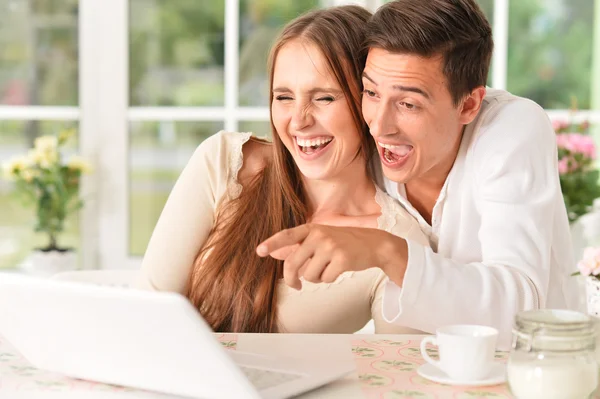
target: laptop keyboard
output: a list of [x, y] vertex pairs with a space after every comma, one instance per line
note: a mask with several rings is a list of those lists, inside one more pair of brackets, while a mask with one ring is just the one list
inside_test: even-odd
[[265, 389], [279, 385], [302, 377], [302, 375], [290, 373], [285, 373], [261, 369], [239, 366], [249, 380], [259, 391]]

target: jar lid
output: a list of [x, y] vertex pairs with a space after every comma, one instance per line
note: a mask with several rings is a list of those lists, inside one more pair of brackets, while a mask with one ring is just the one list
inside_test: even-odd
[[520, 347], [530, 351], [548, 350], [553, 351], [575, 351], [595, 348], [595, 342], [596, 332], [592, 318], [582, 313], [568, 310], [543, 309], [520, 312], [515, 319], [515, 327], [513, 331], [513, 348]]

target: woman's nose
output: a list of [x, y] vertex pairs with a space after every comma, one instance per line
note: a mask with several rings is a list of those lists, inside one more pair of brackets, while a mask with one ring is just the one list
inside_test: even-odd
[[291, 122], [292, 128], [296, 130], [300, 130], [304, 129], [309, 126], [313, 123], [313, 119], [311, 111], [309, 108], [309, 105], [303, 104], [299, 104], [295, 107]]

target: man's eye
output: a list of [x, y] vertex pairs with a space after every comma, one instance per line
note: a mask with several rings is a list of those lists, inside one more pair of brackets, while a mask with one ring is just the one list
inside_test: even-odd
[[366, 89], [362, 91], [369, 97], [374, 97], [376, 95], [375, 92], [374, 92], [370, 90]]
[[400, 102], [400, 105], [406, 108], [407, 109], [412, 110], [416, 108], [417, 107], [413, 104], [405, 102]]

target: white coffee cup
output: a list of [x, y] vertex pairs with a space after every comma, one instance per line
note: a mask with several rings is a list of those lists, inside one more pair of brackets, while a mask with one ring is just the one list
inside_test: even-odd
[[[440, 369], [455, 381], [476, 381], [487, 377], [490, 373], [493, 365], [498, 331], [491, 327], [475, 325], [453, 325], [437, 328], [435, 337], [429, 336], [423, 339], [420, 346], [421, 353], [424, 359]], [[430, 343], [438, 347], [440, 361], [433, 360], [426, 352], [426, 343]]]

